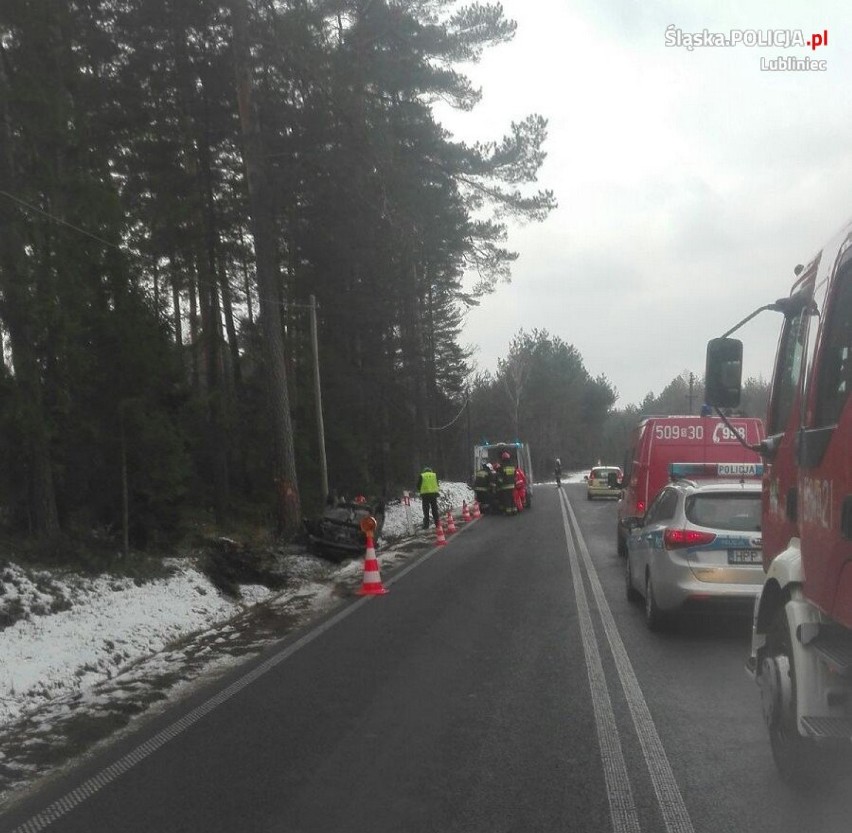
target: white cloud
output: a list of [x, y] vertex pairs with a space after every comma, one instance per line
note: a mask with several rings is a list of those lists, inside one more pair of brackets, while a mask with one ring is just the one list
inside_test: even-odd
[[[519, 22], [516, 40], [491, 51], [469, 74], [483, 89], [483, 103], [470, 115], [440, 110], [439, 119], [461, 139], [486, 139], [503, 135], [509, 122], [536, 111], [549, 119], [548, 155], [539, 184], [554, 189], [561, 205], [544, 224], [510, 229], [510, 246], [520, 253], [511, 283], [470, 313], [463, 338], [479, 347], [478, 362], [493, 369], [519, 327], [546, 329], [579, 348], [591, 373], [606, 373], [621, 393], [621, 404], [638, 401], [650, 390], [657, 392], [685, 368], [702, 371], [705, 344], [758, 306], [788, 292], [795, 264], [806, 260], [849, 217], [848, 186], [852, 172], [852, 114], [845, 105], [852, 15], [841, 2], [693, 3], [688, 10], [672, 3], [580, 2], [569, 6], [560, 0], [504, 0], [505, 13]], [[669, 23], [688, 31], [727, 31], [733, 28], [829, 30], [829, 46], [819, 51], [749, 47], [678, 49], [664, 46], [665, 30]], [[770, 375], [777, 324], [768, 314], [744, 331], [747, 373]], [[827, 72], [761, 72], [760, 57], [815, 55], [828, 61]]]

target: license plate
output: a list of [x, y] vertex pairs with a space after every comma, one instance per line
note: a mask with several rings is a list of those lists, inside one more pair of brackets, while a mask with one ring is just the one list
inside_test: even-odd
[[762, 551], [757, 549], [733, 549], [728, 551], [728, 563], [737, 565], [742, 564], [762, 564]]

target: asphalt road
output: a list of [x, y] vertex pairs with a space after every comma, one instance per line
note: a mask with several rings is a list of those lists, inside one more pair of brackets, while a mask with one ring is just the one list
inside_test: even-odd
[[748, 622], [696, 621], [659, 636], [645, 630], [641, 610], [624, 600], [623, 562], [615, 553], [615, 504], [586, 501], [583, 485], [536, 486], [532, 510], [514, 518], [485, 517], [386, 579], [387, 596], [348, 600], [327, 618], [288, 638], [226, 679], [44, 786], [0, 820], [1, 831], [156, 831], [274, 831], [278, 833], [416, 833], [549, 831], [847, 833], [852, 825], [852, 782], [809, 793], [794, 792], [778, 779], [771, 761], [756, 690], [742, 669], [748, 649]]

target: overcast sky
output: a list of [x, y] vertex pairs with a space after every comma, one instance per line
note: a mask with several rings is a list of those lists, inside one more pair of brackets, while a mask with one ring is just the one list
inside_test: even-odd
[[[688, 5], [660, 0], [502, 0], [506, 15], [519, 23], [515, 40], [492, 49], [467, 73], [483, 92], [482, 103], [468, 115], [439, 108], [438, 119], [460, 139], [499, 139], [512, 121], [537, 111], [549, 120], [548, 156], [540, 175], [540, 186], [554, 189], [560, 206], [544, 223], [511, 228], [509, 246], [520, 253], [511, 280], [469, 313], [461, 341], [476, 347], [477, 366], [493, 371], [519, 327], [545, 329], [578, 348], [591, 375], [605, 374], [619, 391], [618, 407], [639, 402], [649, 390], [657, 393], [684, 369], [703, 373], [705, 345], [757, 307], [789, 292], [795, 264], [804, 263], [852, 216], [852, 110], [848, 85], [852, 76], [852, 9], [847, 0], [805, 2], [701, 0]], [[805, 37], [828, 30], [828, 45], [817, 49], [772, 47], [678, 48], [664, 45], [669, 24], [685, 32], [802, 30]], [[770, 375], [779, 322], [777, 314], [765, 313], [739, 333], [745, 344], [745, 375]], [[762, 72], [760, 60], [780, 57], [825, 60], [826, 71]]]

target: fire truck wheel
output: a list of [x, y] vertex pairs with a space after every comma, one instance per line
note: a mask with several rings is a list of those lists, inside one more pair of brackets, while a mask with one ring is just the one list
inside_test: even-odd
[[808, 788], [829, 782], [840, 774], [845, 750], [830, 742], [820, 742], [800, 734], [797, 725], [796, 676], [786, 611], [782, 606], [775, 615], [767, 636], [766, 650], [761, 664], [760, 683], [765, 719], [768, 727], [773, 758], [780, 775], [789, 784]]

